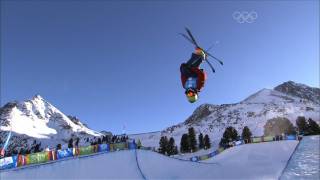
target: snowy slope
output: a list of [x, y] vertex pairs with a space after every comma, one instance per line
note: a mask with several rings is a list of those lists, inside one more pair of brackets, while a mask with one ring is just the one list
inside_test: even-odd
[[47, 146], [54, 147], [58, 144], [64, 144], [72, 137], [79, 137], [83, 139], [85, 137], [93, 137], [100, 136], [101, 134], [90, 129], [80, 122], [68, 117], [40, 96], [36, 95], [33, 99], [21, 102], [15, 102], [9, 103], [0, 109], [0, 129], [1, 131], [0, 136], [3, 140], [11, 129], [14, 135], [11, 139], [9, 149], [12, 149], [18, 147], [28, 147], [36, 139], [38, 143], [40, 141], [43, 148]]
[[246, 177], [254, 179], [259, 177], [259, 179], [276, 179], [280, 176], [282, 171], [285, 167], [288, 160], [293, 152], [295, 148], [299, 141], [277, 141], [273, 142], [268, 142], [256, 144], [250, 144], [239, 146], [225, 150], [221, 155], [216, 156], [208, 160], [203, 161], [209, 163], [218, 163], [222, 166], [222, 170], [228, 170], [223, 173], [228, 174], [229, 178]]
[[216, 157], [211, 163], [197, 163], [189, 161], [184, 161], [170, 158], [151, 151], [137, 151], [137, 159], [134, 150], [130, 151], [122, 151], [111, 153], [107, 153], [89, 157], [77, 158], [59, 162], [22, 169], [4, 171], [0, 173], [0, 179], [62, 179], [143, 179], [143, 175], [148, 179], [262, 179], [277, 179], [279, 176], [296, 145], [298, 141], [283, 141], [279, 142], [273, 142], [257, 144], [245, 145], [233, 148], [224, 152]]
[[281, 177], [281, 179], [285, 180], [300, 179], [320, 179], [320, 137], [319, 135], [317, 136], [307, 136], [303, 138], [289, 162], [287, 167]]
[[[302, 84], [292, 83], [290, 81], [276, 87], [279, 90], [263, 89], [261, 90], [238, 103], [217, 105], [208, 104], [204, 104], [200, 106], [194, 111], [192, 115], [183, 122], [168, 128], [160, 132], [156, 135], [150, 136], [148, 134], [136, 135], [132, 137], [141, 140], [144, 146], [158, 146], [160, 137], [163, 136], [174, 137], [177, 145], [180, 145], [180, 139], [183, 134], [188, 132], [188, 127], [194, 127], [197, 134], [198, 133], [208, 134], [212, 142], [213, 147], [217, 147], [219, 142], [226, 127], [231, 126], [235, 127], [240, 135], [244, 126], [248, 126], [252, 132], [254, 136], [262, 136], [264, 131], [264, 126], [268, 120], [279, 116], [288, 118], [294, 125], [298, 116], [304, 116], [307, 118], [311, 118], [319, 123], [320, 121], [320, 107], [319, 103], [320, 97], [317, 93], [312, 92], [319, 92], [319, 88], [312, 88]], [[290, 84], [290, 90], [288, 95], [285, 91]], [[302, 92], [307, 93], [303, 96]], [[293, 95], [297, 93], [297, 97]], [[309, 97], [307, 99], [301, 97]]]

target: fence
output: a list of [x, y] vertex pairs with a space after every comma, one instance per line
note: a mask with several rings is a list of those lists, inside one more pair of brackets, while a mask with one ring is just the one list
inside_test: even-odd
[[[284, 136], [269, 136], [253, 137], [250, 139], [252, 143], [268, 142], [272, 141], [281, 140], [298, 140], [298, 137], [295, 135], [286, 135]], [[195, 156], [190, 158], [190, 161], [194, 161], [195, 162], [205, 160], [215, 156], [219, 154], [228, 148], [220, 147], [218, 149], [208, 154], [201, 155], [199, 156]], [[237, 146], [245, 144], [245, 142], [244, 140], [240, 140], [238, 141], [232, 142], [232, 146]]]
[[9, 169], [24, 166], [36, 164], [45, 163], [51, 161], [53, 161], [70, 157], [86, 156], [87, 155], [103, 152], [109, 152], [128, 149], [136, 149], [137, 146], [134, 141], [132, 142], [126, 142], [111, 144], [103, 144], [93, 145], [81, 147], [69, 148], [61, 150], [46, 151], [44, 152], [35, 153], [24, 155], [16, 155], [9, 157], [7, 157], [0, 159], [0, 170]]

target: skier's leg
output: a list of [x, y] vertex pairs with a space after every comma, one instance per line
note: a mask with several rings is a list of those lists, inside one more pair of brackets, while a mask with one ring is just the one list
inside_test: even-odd
[[190, 59], [186, 64], [190, 67], [199, 67], [202, 62], [202, 57], [203, 56], [192, 53], [192, 55]]
[[182, 63], [184, 64], [181, 64], [180, 69], [181, 74], [182, 74], [187, 77], [189, 77], [191, 73], [190, 70], [190, 69], [186, 63]]

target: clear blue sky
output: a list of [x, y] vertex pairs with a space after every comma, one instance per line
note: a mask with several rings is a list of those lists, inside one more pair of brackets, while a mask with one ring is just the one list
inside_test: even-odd
[[[1, 1], [1, 105], [13, 100], [26, 100], [38, 93], [66, 114], [75, 115], [95, 130], [109, 130], [115, 133], [121, 133], [125, 124], [127, 133], [134, 133], [160, 130], [185, 120], [196, 107], [204, 103], [218, 104], [238, 102], [262, 88], [271, 88], [285, 81], [291, 80], [313, 86], [319, 87], [319, 1], [175, 1], [159, 1], [155, 2], [139, 1], [32, 1]], [[189, 58], [193, 47], [177, 33], [184, 32], [184, 26], [189, 27], [204, 48], [216, 43], [211, 53], [225, 61], [224, 67], [215, 64], [217, 72], [213, 75], [207, 65], [202, 66], [208, 71], [208, 80], [197, 103], [191, 104], [187, 102], [180, 82], [179, 65]], [[236, 11], [256, 11], [258, 16], [254, 23], [237, 23], [231, 15]]]

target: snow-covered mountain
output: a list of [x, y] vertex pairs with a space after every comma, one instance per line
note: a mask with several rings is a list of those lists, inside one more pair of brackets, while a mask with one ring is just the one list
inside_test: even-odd
[[50, 147], [54, 147], [58, 144], [62, 144], [63, 147], [68, 142], [71, 137], [75, 138], [79, 137], [80, 141], [79, 144], [87, 144], [94, 138], [102, 135], [101, 133], [91, 130], [77, 118], [72, 116], [67, 116], [40, 96], [41, 95], [37, 95], [30, 100], [19, 102], [12, 102], [8, 103], [1, 108], [0, 109], [0, 141], [4, 142], [10, 130], [13, 133], [10, 141], [9, 150], [15, 149], [18, 150], [21, 148], [30, 148], [35, 139], [37, 143], [41, 142], [41, 147], [44, 148], [48, 146]]
[[320, 119], [320, 89], [288, 81], [272, 89], [263, 89], [245, 99], [239, 103], [218, 105], [206, 104], [201, 105], [194, 111], [192, 115], [183, 122], [159, 132], [149, 134], [145, 133], [141, 135], [137, 134], [130, 137], [140, 139], [143, 145], [148, 146], [158, 146], [160, 137], [165, 135], [169, 137], [174, 137], [177, 145], [179, 145], [181, 137], [184, 133], [187, 133], [189, 127], [194, 127], [197, 133], [208, 134], [215, 148], [218, 144], [226, 127], [231, 126], [235, 127], [240, 135], [244, 126], [248, 126], [252, 132], [254, 136], [262, 136], [264, 131], [264, 126], [269, 119], [280, 116], [288, 118], [294, 125], [298, 116], [304, 116], [307, 118], [311, 118], [319, 123]]

